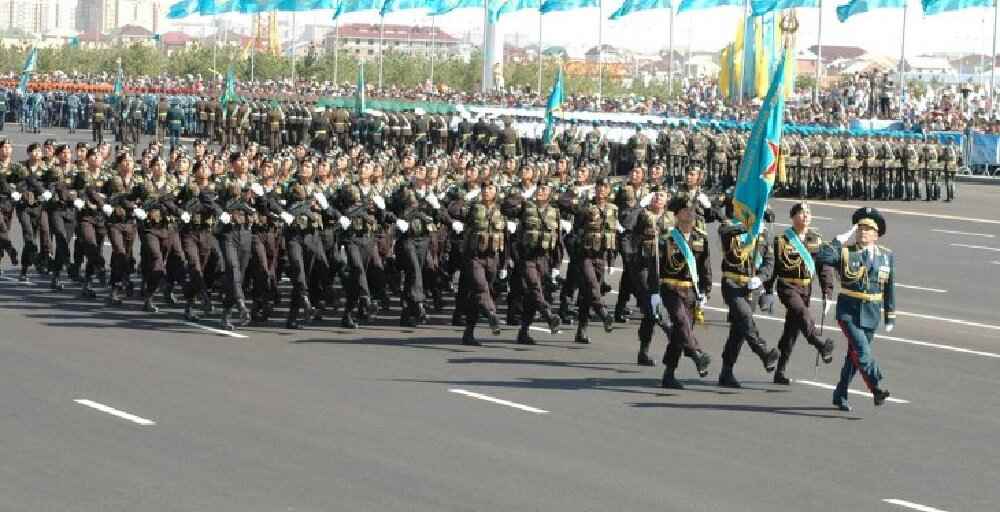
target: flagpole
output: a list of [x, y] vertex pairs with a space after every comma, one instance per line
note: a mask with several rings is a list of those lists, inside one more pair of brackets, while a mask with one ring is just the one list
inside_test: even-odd
[[295, 87], [294, 84], [296, 80], [296, 13], [294, 10], [292, 13], [292, 23], [291, 46], [292, 55], [291, 56], [291, 72], [293, 84], [293, 88]]
[[906, 30], [908, 7], [908, 0], [904, 4], [901, 49], [901, 55], [899, 65], [899, 75], [898, 79], [899, 83], [899, 100], [898, 98], [900, 113], [902, 115], [903, 104], [903, 100], [905, 92], [905, 81], [904, 66], [906, 42]]
[[598, 108], [601, 109], [603, 93], [603, 66], [604, 62], [603, 39], [603, 0], [598, 0], [599, 8], [598, 42], [599, 55], [598, 92]]
[[997, 0], [994, 0], [994, 22], [993, 27], [992, 52], [990, 82], [989, 101], [989, 110], [992, 118], [993, 111], [995, 112], [994, 104], [995, 94], [995, 80], [997, 49], [997, 27], [998, 5]]
[[[746, 44], [747, 38], [747, 31], [750, 22], [749, 13], [749, 1], [744, 1], [743, 35], [743, 41], [739, 42], [742, 49], [742, 53], [739, 57], [742, 62], [738, 79], [738, 86], [735, 104], [739, 105], [743, 103], [743, 98], [745, 77], [747, 69], [745, 56], [748, 49]], [[737, 43], [738, 42], [734, 41], [733, 45], [734, 51]], [[736, 58], [734, 54], [734, 63]]]
[[822, 77], [822, 33], [823, 11], [823, 4], [822, 0], [818, 0], [819, 16], [819, 22], [817, 46], [816, 60], [815, 81], [813, 93], [813, 103], [819, 103], [819, 97], [820, 85]]
[[436, 56], [436, 16], [431, 16], [432, 20], [431, 27], [431, 40], [430, 63], [430, 83], [432, 90], [434, 85], [434, 71]]
[[668, 50], [668, 61], [667, 65], [668, 69], [667, 92], [668, 99], [672, 93], [672, 77], [673, 59], [674, 37], [674, 9], [672, 3], [669, 12], [669, 27]]
[[335, 21], [335, 27], [334, 50], [334, 60], [333, 81], [335, 88], [338, 83], [339, 60], [338, 62], [339, 52], [339, 16]]
[[537, 88], [538, 94], [542, 94], [543, 63], [542, 56], [543, 58], [543, 14], [539, 11], [539, 26], [538, 49], [538, 53], [537, 57], [538, 61], [538, 83]]
[[381, 93], [383, 82], [383, 47], [384, 25], [384, 16], [380, 16], [380, 22], [378, 46], [378, 89]]

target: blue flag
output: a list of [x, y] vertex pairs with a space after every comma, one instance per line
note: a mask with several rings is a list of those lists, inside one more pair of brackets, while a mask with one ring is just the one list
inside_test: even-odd
[[494, 23], [498, 22], [501, 16], [513, 12], [526, 9], [538, 9], [541, 4], [541, 0], [502, 0], [497, 6], [491, 5], [490, 10], [490, 20]]
[[742, 0], [681, 0], [676, 13], [681, 13], [692, 10], [705, 9], [730, 6], [742, 6], [743, 4]]
[[545, 128], [543, 134], [543, 144], [550, 144], [554, 134], [554, 114], [560, 110], [564, 99], [564, 95], [563, 74], [561, 66], [560, 68], [557, 77], [549, 96], [546, 107], [545, 116]]
[[78, 36], [74, 36], [68, 39], [68, 46], [75, 49], [80, 47], [80, 40]]
[[359, 115], [363, 114], [365, 110], [365, 90], [364, 67], [364, 61], [362, 60], [359, 67], [359, 71], [356, 89], [355, 106], [356, 113]]
[[123, 96], [124, 90], [124, 74], [120, 58], [119, 57], [117, 64], [117, 69], [115, 82], [114, 82], [112, 94], [115, 96], [119, 97]]
[[335, 9], [334, 0], [278, 0], [275, 10], [286, 12], [297, 12], [326, 9]]
[[670, 0], [627, 0], [608, 18], [611, 20], [616, 20], [635, 12], [654, 9], [670, 9], [672, 4]]
[[430, 0], [385, 0], [379, 15], [384, 16], [390, 13], [407, 10], [424, 9], [430, 9], [432, 6]]
[[336, 10], [333, 15], [333, 19], [337, 19], [343, 14], [347, 14], [347, 13], [381, 9], [384, 0], [341, 0], [337, 5]]
[[551, 12], [568, 11], [582, 8], [599, 7], [600, 5], [600, 0], [544, 0], [539, 9], [540, 13], [545, 14]]
[[857, 14], [861, 14], [873, 10], [883, 8], [904, 8], [907, 0], [851, 0], [848, 4], [841, 5], [836, 8], [837, 17], [841, 22], [845, 22], [850, 17]]
[[235, 72], [232, 64], [230, 64], [228, 68], [224, 86], [224, 91], [219, 100], [224, 109], [227, 104], [238, 100], [239, 98], [236, 92], [236, 83]]
[[169, 6], [167, 15], [168, 19], [177, 19], [186, 17], [193, 14], [197, 11], [198, 5], [197, 0], [181, 0]]
[[431, 9], [430, 15], [433, 16], [443, 15], [459, 9], [472, 8], [483, 8], [484, 4], [484, 0], [432, 0], [430, 7]]
[[735, 220], [748, 227], [748, 232], [744, 234], [741, 241], [748, 247], [752, 247], [749, 241], [756, 240], [762, 229], [764, 215], [779, 165], [780, 144], [783, 128], [785, 75], [784, 70], [788, 57], [788, 51], [785, 51], [778, 66], [751, 132], [739, 169], [736, 186], [733, 197]]
[[810, 7], [814, 8], [818, 6], [817, 0], [751, 0], [751, 16], [760, 16], [764, 14], [778, 10], [801, 7]]
[[921, 0], [924, 15], [933, 15], [945, 12], [956, 11], [971, 8], [983, 7], [988, 8], [994, 8], [993, 0]]
[[239, 6], [236, 0], [198, 0], [197, 12], [201, 15], [215, 15], [238, 11]]
[[22, 95], [26, 94], [31, 75], [37, 66], [37, 60], [38, 52], [36, 48], [32, 48], [27, 57], [21, 73], [19, 84], [17, 88], [17, 92]]
[[279, 0], [239, 0], [238, 7], [238, 12], [246, 14], [254, 14], [276, 10]]

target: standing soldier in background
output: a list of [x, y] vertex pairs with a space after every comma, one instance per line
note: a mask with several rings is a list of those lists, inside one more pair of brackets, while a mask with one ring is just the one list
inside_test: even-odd
[[268, 114], [267, 120], [269, 145], [272, 153], [277, 152], [281, 147], [281, 142], [282, 127], [285, 121], [285, 116], [283, 110], [278, 102], [273, 102]]
[[627, 150], [629, 168], [644, 167], [647, 161], [649, 142], [647, 137], [643, 134], [641, 125], [637, 124], [634, 127], [634, 133], [631, 135], [626, 144]]
[[104, 143], [103, 131], [104, 133], [104, 126], [107, 119], [109, 108], [105, 102], [103, 95], [98, 95], [93, 106], [92, 121], [92, 133], [93, 141], [99, 144]]
[[950, 142], [941, 150], [942, 170], [945, 192], [945, 201], [950, 202], [954, 200], [956, 196], [955, 183], [955, 178], [958, 169], [961, 164], [960, 158], [960, 154], [954, 142]]
[[157, 142], [162, 145], [168, 129], [168, 120], [169, 106], [166, 97], [160, 96], [156, 109], [156, 130], [155, 137]]

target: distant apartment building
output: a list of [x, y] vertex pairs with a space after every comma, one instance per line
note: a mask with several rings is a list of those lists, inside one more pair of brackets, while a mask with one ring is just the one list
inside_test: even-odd
[[50, 28], [50, 7], [53, 0], [0, 0], [0, 30], [21, 30], [30, 34], [41, 34]]
[[[393, 52], [417, 55], [430, 55], [432, 49], [439, 56], [456, 56], [466, 54], [470, 48], [469, 44], [443, 31], [438, 27], [385, 24], [382, 33], [382, 46], [384, 52]], [[339, 30], [327, 32], [322, 44], [326, 51], [333, 51], [335, 46], [341, 51], [359, 57], [375, 56], [378, 52], [380, 33], [380, 24], [370, 24], [355, 23], [340, 25]]]
[[94, 33], [101, 34], [109, 33], [117, 28], [129, 25], [139, 26], [155, 33], [159, 32], [162, 7], [162, 2], [154, 0], [79, 0], [76, 12], [76, 29], [81, 32], [90, 34]]

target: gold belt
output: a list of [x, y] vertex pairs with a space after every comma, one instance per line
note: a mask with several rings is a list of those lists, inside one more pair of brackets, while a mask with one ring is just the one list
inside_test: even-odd
[[849, 290], [841, 290], [840, 295], [855, 298], [867, 302], [881, 302], [883, 297], [882, 293], [870, 293], [860, 292]]
[[675, 287], [693, 287], [693, 283], [689, 280], [685, 280], [670, 278], [661, 278], [660, 283]]
[[732, 272], [724, 272], [723, 276], [739, 284], [743, 285], [748, 284], [751, 278], [743, 275]]
[[796, 278], [787, 278], [781, 277], [780, 280], [786, 283], [799, 286], [806, 287], [811, 283], [811, 278], [800, 279]]

